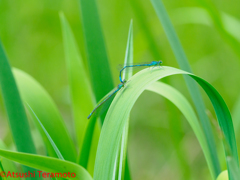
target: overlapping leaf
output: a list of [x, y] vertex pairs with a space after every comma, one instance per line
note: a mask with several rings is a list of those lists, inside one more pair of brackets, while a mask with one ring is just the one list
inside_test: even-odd
[[[238, 159], [235, 136], [231, 116], [227, 107], [224, 101], [217, 91], [208, 83], [204, 80], [192, 74], [188, 73], [184, 71], [173, 68], [165, 66], [161, 68], [155, 68], [154, 70], [146, 69], [134, 75], [123, 89], [119, 91], [111, 105], [106, 117], [105, 122], [100, 137], [96, 160], [95, 168], [94, 179], [99, 180], [108, 179], [112, 178], [113, 174], [113, 169], [116, 155], [117, 155], [123, 129], [124, 126], [127, 121], [130, 112], [133, 106], [137, 99], [144, 90], [151, 84], [161, 78], [172, 75], [179, 74], [185, 74], [190, 76], [200, 84], [205, 91], [209, 97], [212, 103], [214, 108], [221, 128], [226, 139], [227, 145], [225, 147], [226, 156], [232, 156], [237, 162]], [[214, 178], [213, 168], [214, 164], [207, 159], [209, 167], [210, 168], [212, 177]], [[229, 172], [231, 173], [231, 169], [229, 168]]]

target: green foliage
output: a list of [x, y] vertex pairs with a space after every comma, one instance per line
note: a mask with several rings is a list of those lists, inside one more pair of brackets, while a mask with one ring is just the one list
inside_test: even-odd
[[[29, 125], [27, 121], [27, 117], [21, 101], [19, 93], [16, 84], [15, 80], [13, 76], [12, 71], [3, 48], [1, 41], [0, 44], [0, 84], [6, 109], [8, 114], [8, 118], [11, 128], [11, 130], [17, 149], [21, 152], [36, 153], [35, 147], [33, 143], [32, 138], [30, 131]], [[27, 167], [23, 167], [25, 171], [33, 171], [33, 169]]]
[[[70, 86], [70, 90], [73, 114], [78, 141], [79, 150], [80, 150], [79, 160], [79, 164], [86, 168], [88, 163], [91, 146], [93, 143], [97, 144], [96, 140], [92, 142], [92, 140], [94, 133], [95, 123], [96, 118], [89, 123], [88, 119], [86, 118], [93, 108], [94, 107], [93, 103], [94, 99], [92, 91], [84, 65], [80, 55], [79, 55], [74, 37], [69, 25], [62, 12], [60, 16], [62, 25], [63, 33], [64, 45], [68, 76]], [[97, 131], [95, 134], [95, 139], [98, 139], [99, 134]], [[92, 153], [92, 156], [95, 156], [94, 153]], [[98, 125], [95, 127], [99, 129]]]
[[[65, 159], [71, 161], [76, 161], [76, 154], [73, 143], [67, 131], [62, 118], [53, 100], [41, 85], [36, 81], [32, 77], [20, 70], [14, 69], [14, 73], [19, 90], [23, 101], [29, 104], [35, 113], [37, 117], [41, 120], [41, 122], [59, 149], [64, 158]], [[32, 112], [31, 114], [34, 121], [35, 121], [39, 131], [40, 132], [50, 156], [57, 157], [57, 156], [50, 142], [35, 116]]]
[[[91, 81], [91, 82], [96, 99], [98, 101], [109, 91], [113, 88], [112, 78], [109, 65], [107, 52], [106, 51], [105, 44], [102, 32], [96, 1], [92, 0], [84, 1], [86, 0], [79, 0], [80, 4], [82, 23], [83, 23], [84, 37], [86, 49], [87, 59]], [[104, 83], [104, 87], [102, 86]]]
[[[1, 158], [0, 162], [1, 164], [1, 169], [0, 171], [2, 171], [9, 172], [7, 171], [13, 172], [17, 172], [17, 167], [12, 161], [5, 158]], [[2, 141], [1, 139], [0, 142], [0, 148], [3, 149], [7, 149], [6, 146]], [[6, 179], [14, 180], [12, 179], [20, 180], [22, 179], [18, 177], [18, 178], [9, 177]]]
[[23, 153], [13, 152], [5, 150], [0, 150], [0, 152], [1, 156], [28, 166], [37, 168], [47, 172], [60, 173], [64, 173], [68, 172], [77, 174], [76, 175], [76, 177], [71, 177], [73, 176], [68, 177], [69, 179], [73, 179], [75, 178], [80, 180], [84, 179], [85, 180], [90, 180], [92, 179], [89, 173], [82, 167], [74, 163], [68, 161], [64, 161], [59, 159], [48, 157], [36, 155], [29, 154]]
[[[205, 106], [203, 101], [199, 90], [196, 84], [191, 78], [184, 76], [188, 89], [190, 93], [196, 109], [202, 126], [207, 139], [208, 146], [210, 150], [211, 154], [212, 161], [214, 162], [214, 177], [215, 179], [220, 172], [220, 168], [219, 161], [217, 157], [217, 151], [214, 140], [213, 133], [211, 127], [210, 122], [205, 112]], [[161, 0], [153, 0], [151, 1], [160, 20], [163, 25], [163, 27], [170, 43], [176, 58], [181, 69], [182, 69], [191, 73], [192, 73], [192, 71], [189, 63], [185, 54], [182, 46], [172, 25], [167, 13]]]
[[217, 178], [217, 180], [228, 180], [229, 178], [228, 177], [228, 173], [226, 169], [225, 171], [221, 172]]
[[[77, 179], [112, 179], [169, 179], [225, 179], [236, 180], [240, 176], [238, 155], [235, 134], [239, 134], [239, 109], [240, 105], [238, 84], [235, 78], [239, 77], [240, 37], [238, 31], [240, 24], [238, 17], [240, 3], [212, 2], [204, 0], [190, 1], [163, 1], [158, 0], [144, 1], [131, 0], [115, 1], [106, 0], [99, 2], [95, 0], [66, 1], [28, 0], [23, 2], [0, 1], [0, 35], [3, 42], [0, 46], [0, 85], [2, 90], [0, 100], [0, 170], [15, 172], [22, 171], [13, 161], [23, 164], [24, 171], [31, 167], [50, 172], [62, 172], [71, 171], [77, 173]], [[134, 55], [134, 62], [149, 62], [161, 59], [166, 66], [146, 69], [132, 76], [135, 68], [128, 68], [123, 71], [122, 78], [127, 80], [125, 87], [118, 91], [114, 99], [106, 102], [102, 110], [97, 111], [89, 121], [87, 117], [96, 104], [108, 96], [111, 89], [119, 83], [119, 72], [115, 67], [119, 64], [132, 64]], [[203, 88], [207, 95], [200, 93], [197, 83]], [[176, 66], [177, 62], [182, 70], [167, 66]], [[169, 100], [158, 99], [158, 94]], [[233, 124], [230, 112], [233, 106]], [[171, 76], [177, 74], [184, 75], [184, 79], [179, 76]], [[164, 83], [156, 82], [164, 77]], [[127, 37], [127, 30], [131, 18], [131, 21]], [[9, 62], [16, 68], [11, 69]], [[27, 117], [23, 104], [28, 112]], [[35, 155], [36, 151], [43, 156]], [[7, 118], [10, 126], [8, 130]]]
[[39, 119], [36, 115], [34, 111], [32, 109], [28, 103], [27, 106], [27, 107], [29, 110], [37, 120], [42, 129], [47, 137], [56, 154], [57, 154], [57, 157], [62, 160], [64, 160], [64, 159], [61, 153], [54, 142], [49, 134]]
[[[164, 66], [162, 69], [157, 69], [151, 70], [150, 68], [140, 72], [131, 78], [124, 89], [120, 91], [116, 97], [111, 105], [105, 120], [105, 123], [102, 129], [97, 153], [95, 170], [94, 179], [109, 179], [113, 177], [114, 167], [115, 160], [118, 153], [118, 150], [123, 129], [127, 120], [132, 107], [137, 99], [147, 86], [152, 83], [164, 77], [176, 74], [187, 74], [197, 81], [205, 91], [209, 97], [213, 105], [222, 131], [226, 139], [230, 146], [225, 145], [226, 157], [228, 156], [232, 157], [238, 162], [238, 158], [235, 137], [231, 117], [228, 109], [225, 103], [221, 97], [215, 89], [208, 83], [202, 79], [189, 73], [176, 69]], [[202, 134], [200, 134], [201, 130], [200, 126], [196, 123], [196, 119], [193, 127], [205, 152], [207, 162], [211, 171], [212, 177], [214, 179], [214, 163], [212, 160], [206, 145]], [[104, 150], [108, 146], [108, 151]], [[228, 169], [230, 173], [232, 169]], [[198, 125], [196, 129], [194, 126]]]
[[[120, 148], [119, 149], [119, 155], [118, 160], [119, 164], [117, 172], [118, 176], [118, 179], [124, 179], [129, 180], [131, 179], [128, 165], [127, 150], [128, 135], [129, 123], [129, 118], [128, 121], [125, 125], [122, 135], [122, 139]], [[133, 63], [133, 23], [131, 19], [130, 27], [129, 28], [127, 44], [125, 55], [124, 65], [131, 64]], [[132, 76], [132, 68], [128, 68], [123, 71], [121, 79], [122, 77], [123, 81], [125, 78], [128, 79]], [[114, 177], [117, 178], [117, 176]]]

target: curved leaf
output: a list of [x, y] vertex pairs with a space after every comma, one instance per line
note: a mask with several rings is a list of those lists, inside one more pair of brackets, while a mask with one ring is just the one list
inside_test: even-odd
[[214, 172], [214, 168], [212, 163], [211, 160], [209, 149], [207, 146], [207, 143], [205, 137], [203, 133], [202, 128], [194, 111], [190, 104], [184, 96], [178, 91], [172, 87], [164, 83], [159, 82], [155, 82], [148, 87], [146, 89], [159, 94], [171, 101], [183, 114], [189, 123], [193, 130], [199, 142], [204, 154], [210, 170], [211, 174], [215, 173]]
[[[228, 147], [224, 146], [226, 154], [226, 156], [232, 156], [238, 162], [238, 158], [236, 144], [233, 126], [231, 116], [229, 111], [224, 101], [217, 91], [208, 83], [204, 80], [190, 73], [177, 69], [169, 67], [164, 66], [161, 68], [156, 68], [152, 70], [148, 68], [139, 72], [131, 78], [123, 89], [119, 91], [112, 103], [108, 112], [106, 116], [104, 125], [103, 125], [100, 137], [95, 166], [94, 179], [96, 180], [111, 179], [113, 175], [114, 160], [118, 151], [119, 146], [123, 129], [126, 123], [131, 110], [133, 106], [137, 99], [144, 90], [151, 84], [159, 79], [163, 78], [167, 76], [178, 74], [185, 74], [190, 76], [201, 85], [209, 97], [214, 107], [217, 117], [218, 121], [226, 139], [226, 141], [229, 145], [231, 151], [227, 151]], [[231, 173], [231, 169], [227, 170]], [[214, 178], [214, 174], [211, 174], [213, 178]], [[211, 169], [211, 165], [209, 168]]]
[[[34, 79], [29, 75], [22, 71], [14, 68], [13, 72], [15, 76], [20, 92], [22, 98], [29, 104], [36, 114], [39, 119], [41, 119], [41, 122], [55, 143], [61, 153], [65, 159], [71, 161], [76, 162], [76, 152], [72, 141], [67, 131], [62, 118], [53, 100], [41, 85]], [[32, 116], [33, 120], [35, 120], [38, 128], [42, 136], [48, 150], [49, 156], [57, 157], [57, 156], [52, 146], [42, 128], [39, 124], [35, 117], [36, 116]]]
[[[17, 172], [17, 168], [15, 164], [12, 161], [5, 158], [0, 158], [0, 160], [2, 164], [4, 171], [6, 172], [10, 171], [11, 172]], [[7, 149], [5, 145], [1, 139], [0, 140], [0, 148], [3, 149]], [[20, 177], [16, 178], [15, 176], [15, 178], [11, 177], [6, 178], [9, 180], [15, 180], [13, 179], [17, 180], [21, 180], [21, 179]]]
[[[214, 161], [214, 177], [215, 179], [220, 172], [221, 172], [219, 162], [217, 155], [217, 150], [215, 144], [213, 133], [209, 119], [204, 110], [206, 109], [198, 87], [196, 83], [190, 78], [188, 76], [184, 76], [184, 77], [188, 90], [189, 91], [194, 104], [201, 124], [203, 128], [204, 134], [205, 134], [209, 149], [210, 149], [212, 161]], [[167, 12], [161, 0], [151, 0], [152, 3], [158, 17], [161, 22], [162, 25], [171, 46], [177, 61], [181, 69], [186, 71], [192, 73], [192, 71], [186, 55], [179, 39], [171, 22]]]
[[[58, 159], [44, 156], [28, 154], [26, 153], [21, 153], [9, 151], [4, 150], [0, 149], [0, 156], [4, 157], [6, 158], [28, 166], [48, 172], [59, 173], [68, 173], [68, 172], [77, 174], [76, 175], [76, 177], [68, 177], [68, 179], [91, 180], [92, 180], [92, 178], [89, 174], [84, 168], [77, 164], [71, 162]], [[36, 171], [36, 176], [38, 175]]]

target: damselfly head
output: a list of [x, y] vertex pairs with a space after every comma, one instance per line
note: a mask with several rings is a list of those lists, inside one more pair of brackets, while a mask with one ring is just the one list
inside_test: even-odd
[[121, 87], [125, 87], [124, 86], [127, 81], [125, 79], [119, 84], [118, 85], [118, 89], [123, 88]]

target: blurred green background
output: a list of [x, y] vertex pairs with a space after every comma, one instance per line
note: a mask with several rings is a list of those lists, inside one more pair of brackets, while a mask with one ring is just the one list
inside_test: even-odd
[[[60, 11], [64, 12], [70, 24], [78, 43], [81, 54], [85, 59], [85, 53], [79, 8], [79, 2], [75, 0], [33, 0], [0, 0], [0, 37], [12, 66], [20, 69], [30, 74], [47, 90], [59, 107], [70, 132], [74, 129], [70, 109], [70, 102], [68, 94], [68, 88], [67, 75], [63, 48], [62, 33], [59, 16]], [[210, 177], [201, 149], [191, 129], [181, 113], [164, 99], [150, 92], [144, 92], [135, 105], [131, 115], [129, 138], [129, 157], [130, 169], [133, 179], [141, 180], [148, 179], [206, 179]], [[207, 4], [211, 4], [218, 12], [227, 14], [229, 18], [226, 22], [228, 28], [235, 32], [235, 45], [211, 22], [211, 18], [192, 8], [199, 8], [205, 12], [207, 7], [202, 0], [191, 1], [187, 0], [178, 1], [174, 0], [163, 1], [185, 51], [194, 73], [203, 78], [213, 85], [223, 97], [231, 112], [238, 99], [239, 93], [239, 61], [240, 55], [237, 51], [240, 44], [236, 37], [240, 32], [238, 28], [240, 16], [239, 12], [240, 2], [235, 0], [230, 1], [206, 1]], [[166, 66], [178, 67], [177, 63], [167, 39], [150, 1], [138, 0], [98, 0], [97, 2], [111, 68], [113, 78], [116, 85], [120, 82], [118, 78], [119, 72], [118, 65], [123, 63], [130, 20], [133, 19], [134, 41], [134, 62], [148, 62], [161, 59]], [[1, 99], [0, 110], [1, 123], [0, 128], [0, 138], [10, 144], [11, 140], [3, 104]], [[190, 100], [186, 85], [181, 76], [175, 76], [165, 80], [179, 90]], [[215, 121], [215, 114], [207, 96], [203, 93], [204, 100], [209, 111], [208, 115], [213, 122], [213, 126], [217, 140], [218, 136]], [[173, 132], [169, 129], [170, 123], [174, 123], [178, 129], [179, 139], [173, 138]], [[181, 161], [175, 151], [174, 141], [179, 143], [183, 153]], [[221, 144], [219, 144], [220, 149], [221, 153]]]

